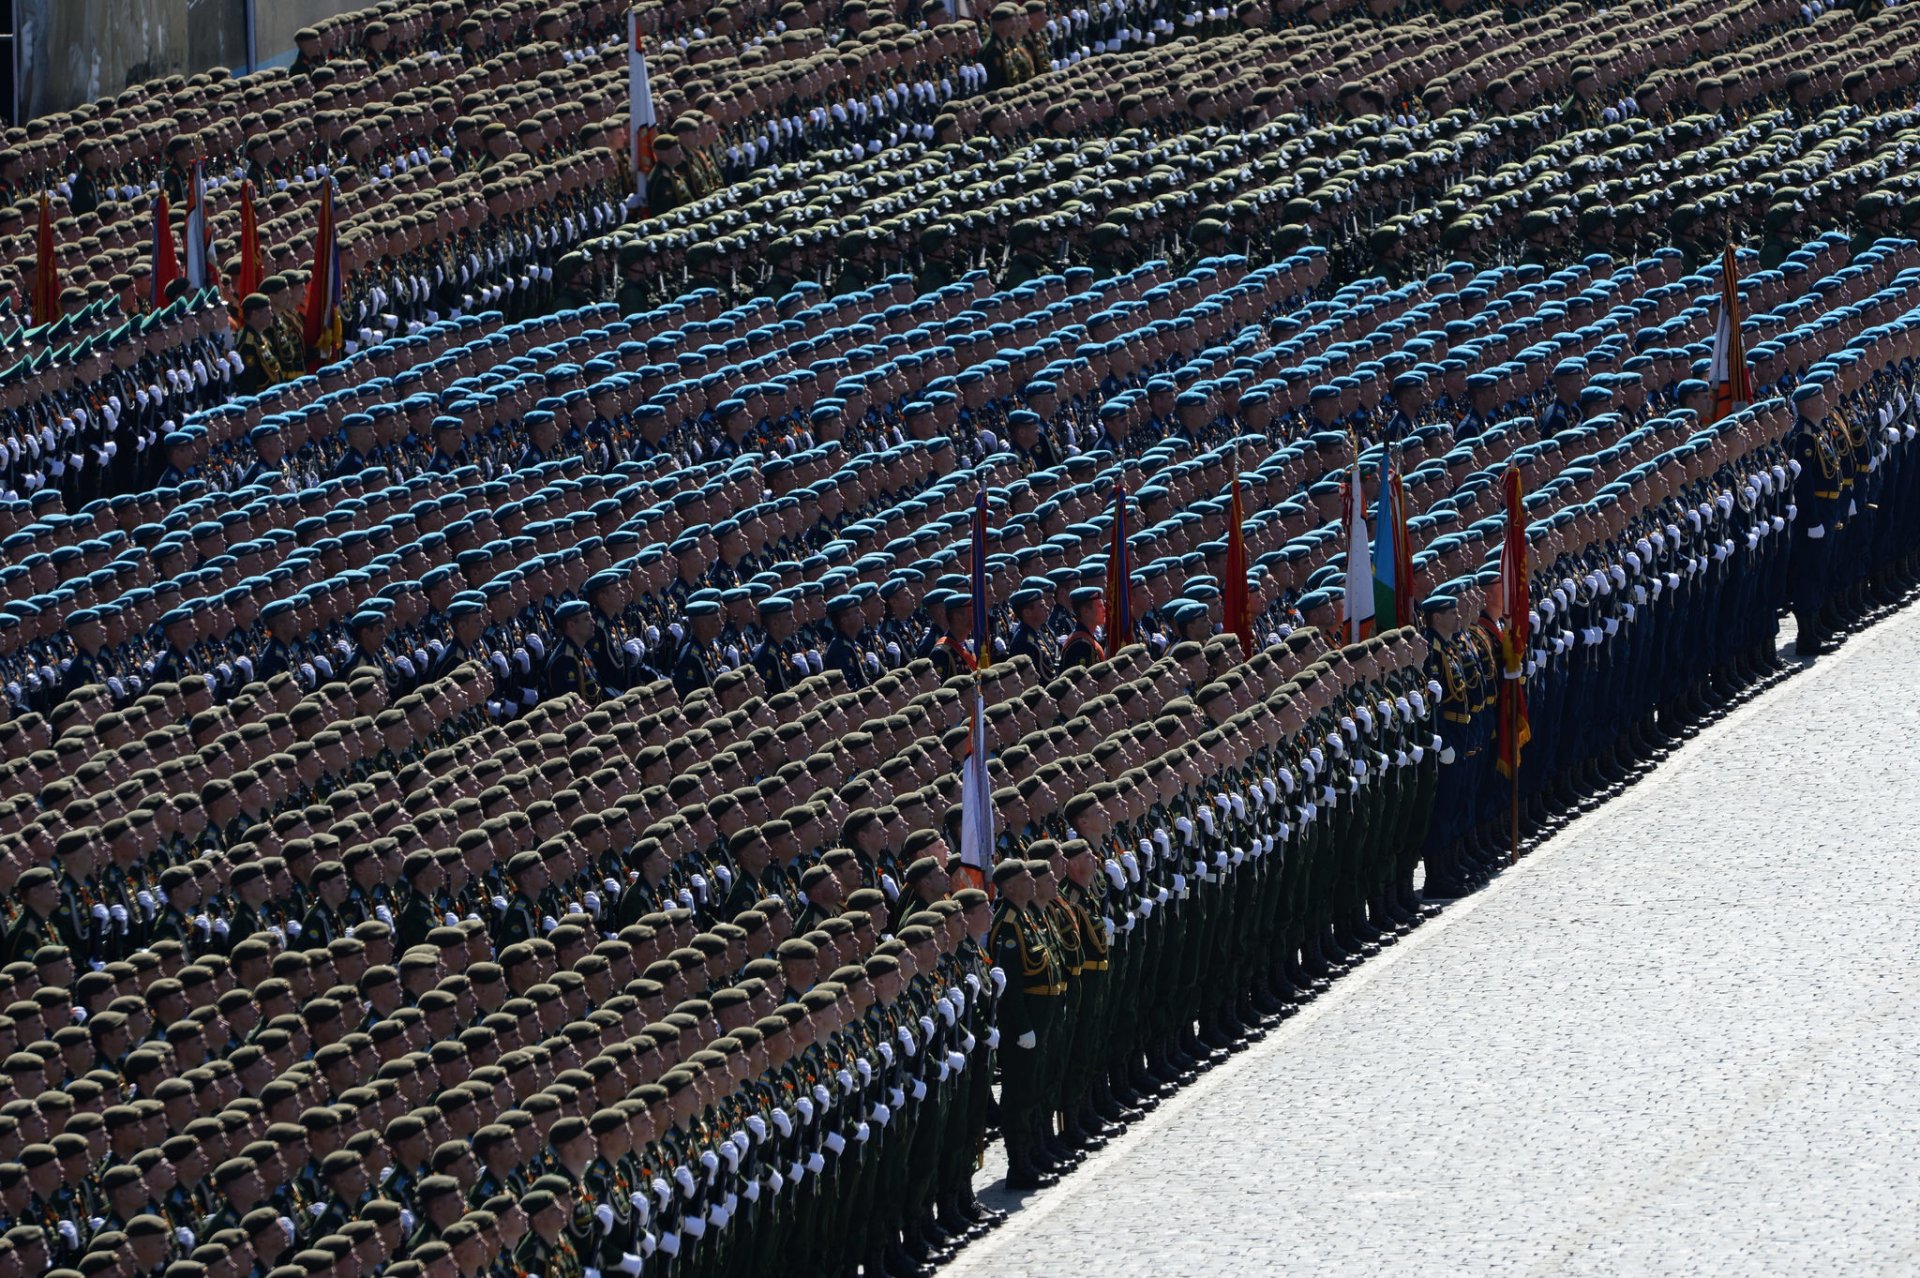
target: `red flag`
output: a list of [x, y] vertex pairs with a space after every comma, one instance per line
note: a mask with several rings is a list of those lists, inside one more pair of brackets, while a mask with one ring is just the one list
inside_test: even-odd
[[308, 352], [308, 372], [337, 357], [342, 347], [342, 322], [343, 282], [335, 227], [332, 188], [329, 182], [323, 186], [318, 229], [315, 240], [315, 264], [309, 280], [303, 315], [303, 340]]
[[243, 182], [241, 193], [241, 206], [240, 259], [235, 284], [236, 302], [243, 302], [247, 296], [258, 291], [263, 275], [257, 218], [254, 202], [254, 193], [251, 181]]
[[1243, 662], [1254, 653], [1250, 594], [1248, 584], [1248, 560], [1244, 529], [1244, 517], [1239, 473], [1236, 465], [1231, 485], [1226, 572], [1223, 594], [1225, 631], [1238, 637]]
[[1130, 569], [1128, 557], [1125, 485], [1115, 484], [1114, 530], [1110, 551], [1105, 595], [1107, 615], [1104, 649], [1108, 652], [1115, 652], [1132, 642], [1133, 628], [1130, 607]]
[[1522, 748], [1531, 738], [1527, 707], [1524, 664], [1530, 641], [1530, 604], [1523, 482], [1518, 465], [1510, 461], [1501, 481], [1506, 505], [1506, 524], [1500, 563], [1500, 581], [1504, 616], [1496, 623], [1504, 665], [1498, 698], [1498, 767], [1505, 776], [1516, 776], [1520, 765]]
[[1717, 421], [1747, 406], [1752, 400], [1751, 376], [1745, 355], [1741, 323], [1737, 254], [1731, 242], [1724, 249], [1721, 276], [1721, 297], [1709, 378], [1713, 386], [1714, 400], [1712, 421]]
[[168, 286], [182, 275], [170, 227], [170, 211], [164, 188], [156, 196], [154, 207], [154, 223], [150, 250], [151, 260], [151, 284], [150, 307], [156, 311], [166, 304]]
[[49, 197], [43, 192], [39, 198], [39, 210], [36, 240], [36, 264], [34, 286], [31, 301], [32, 322], [36, 325], [48, 325], [60, 317], [60, 286]]

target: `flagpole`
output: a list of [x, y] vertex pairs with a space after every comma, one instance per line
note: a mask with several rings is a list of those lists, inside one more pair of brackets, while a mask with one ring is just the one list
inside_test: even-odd
[[1520, 844], [1520, 784], [1517, 769], [1510, 780], [1510, 845], [1508, 863], [1509, 869], [1518, 862]]

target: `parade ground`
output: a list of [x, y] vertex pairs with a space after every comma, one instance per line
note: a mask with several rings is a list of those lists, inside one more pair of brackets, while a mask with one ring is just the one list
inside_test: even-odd
[[1620, 798], [1573, 823], [1486, 891], [1456, 904], [1254, 1047], [1177, 1096], [1057, 1186], [1020, 1198], [1015, 1221], [958, 1259], [950, 1278], [1021, 1275], [1698, 1274], [1910, 1273], [1920, 1268], [1912, 1195], [1920, 1163], [1920, 959], [1910, 912], [1920, 889], [1920, 797], [1913, 784], [1920, 711], [1912, 695], [1920, 611], [1884, 622], [1704, 731]]

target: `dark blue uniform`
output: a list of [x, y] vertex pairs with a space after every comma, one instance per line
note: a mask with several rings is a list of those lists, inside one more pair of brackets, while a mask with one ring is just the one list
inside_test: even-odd
[[601, 700], [601, 686], [595, 673], [593, 658], [586, 650], [570, 641], [563, 641], [556, 644], [554, 651], [548, 657], [545, 669], [545, 688], [549, 696], [556, 697], [575, 692], [591, 705]]
[[676, 690], [684, 696], [698, 688], [710, 687], [712, 680], [712, 674], [707, 655], [700, 643], [689, 637], [683, 640], [675, 656], [671, 677]]

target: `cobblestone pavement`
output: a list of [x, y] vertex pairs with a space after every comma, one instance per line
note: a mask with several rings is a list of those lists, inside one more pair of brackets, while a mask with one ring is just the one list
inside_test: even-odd
[[1704, 732], [1623, 796], [1563, 831], [1486, 891], [1465, 900], [1338, 984], [1329, 996], [1174, 1099], [1057, 1186], [1025, 1198], [1012, 1221], [956, 1258], [946, 1278], [1412, 1274], [1751, 1275], [1920, 1272], [1920, 1232], [1913, 1227], [1920, 1165], [1920, 954], [1912, 907], [1920, 895], [1919, 609], [1880, 624]]

